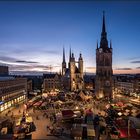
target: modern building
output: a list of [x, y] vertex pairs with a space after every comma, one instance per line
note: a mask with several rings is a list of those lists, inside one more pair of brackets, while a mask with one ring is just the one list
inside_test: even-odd
[[0, 112], [1, 112], [7, 109], [20, 103], [21, 102], [26, 101], [27, 89], [27, 79], [25, 78], [16, 78], [8, 76], [6, 77], [0, 77]]
[[[28, 83], [30, 80], [30, 88], [33, 88], [31, 89], [33, 90], [40, 90], [41, 92], [42, 88], [43, 80], [43, 76], [41, 75], [26, 75], [22, 76], [23, 77], [28, 79]], [[32, 80], [32, 84], [31, 82]], [[32, 86], [33, 87], [31, 87], [31, 86]], [[20, 77], [21, 77], [21, 76], [20, 76]]]
[[97, 41], [96, 56], [96, 77], [95, 88], [96, 96], [99, 98], [111, 98], [112, 96], [112, 77], [113, 73], [112, 68], [112, 46], [110, 41], [110, 47], [109, 47], [107, 38], [107, 34], [105, 24], [105, 16], [103, 12], [103, 20], [101, 36], [100, 45], [98, 48], [98, 43]]
[[0, 66], [0, 76], [5, 76], [9, 75], [9, 71], [8, 66]]
[[140, 92], [140, 77], [137, 75], [115, 75], [114, 78], [114, 91], [117, 93], [131, 94], [134, 93], [139, 94]]
[[61, 83], [61, 75], [60, 75], [56, 73], [51, 73], [49, 74], [44, 74], [43, 77], [44, 77], [43, 80], [44, 78], [43, 83], [43, 92], [46, 92], [57, 91], [61, 90], [61, 86], [62, 88]]
[[33, 84], [31, 79], [27, 79], [27, 92], [32, 92], [33, 90]]
[[83, 90], [84, 88], [83, 72], [83, 60], [81, 52], [78, 60], [78, 61], [79, 62], [75, 61], [74, 53], [71, 53], [71, 48], [70, 51], [69, 60], [68, 67], [67, 69], [65, 58], [65, 51], [63, 47], [63, 55], [62, 70], [62, 77], [63, 85], [64, 89], [67, 89], [71, 91], [76, 91]]

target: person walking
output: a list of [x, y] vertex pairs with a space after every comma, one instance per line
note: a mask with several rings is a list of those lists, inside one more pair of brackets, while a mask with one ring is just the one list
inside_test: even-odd
[[50, 128], [47, 124], [46, 128], [48, 132], [50, 129]]
[[60, 134], [62, 137], [64, 130], [64, 128], [61, 129], [61, 134]]
[[110, 132], [107, 128], [106, 130], [106, 135], [107, 133], [105, 140], [111, 140], [111, 137]]

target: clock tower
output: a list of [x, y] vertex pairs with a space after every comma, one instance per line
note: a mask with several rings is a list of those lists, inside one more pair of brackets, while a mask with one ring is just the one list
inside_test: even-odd
[[103, 20], [101, 36], [100, 45], [98, 48], [98, 43], [97, 41], [96, 56], [96, 75], [95, 90], [97, 98], [106, 98], [110, 99], [112, 96], [112, 77], [113, 73], [112, 68], [112, 45], [110, 41], [110, 48], [108, 44], [106, 29], [105, 26], [105, 16], [103, 11]]

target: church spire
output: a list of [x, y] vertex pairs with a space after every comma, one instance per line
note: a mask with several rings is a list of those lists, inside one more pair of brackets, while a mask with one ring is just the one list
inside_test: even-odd
[[97, 45], [96, 49], [98, 49], [98, 39], [97, 41]]
[[63, 63], [67, 62], [65, 60], [65, 48], [63, 46]]
[[80, 51], [79, 60], [83, 60], [81, 52]]
[[108, 48], [107, 34], [106, 32], [105, 19], [105, 12], [103, 10], [103, 18], [102, 29], [101, 36], [100, 47], [104, 49]]
[[69, 63], [71, 60], [71, 48], [70, 46], [69, 58]]
[[103, 10], [103, 18], [102, 29], [102, 33], [101, 34], [102, 38], [106, 38], [107, 34], [106, 32], [105, 19], [105, 12]]
[[105, 12], [103, 10], [103, 20], [102, 29], [102, 33], [106, 33], [105, 22]]
[[110, 49], [112, 49], [112, 41], [110, 39]]

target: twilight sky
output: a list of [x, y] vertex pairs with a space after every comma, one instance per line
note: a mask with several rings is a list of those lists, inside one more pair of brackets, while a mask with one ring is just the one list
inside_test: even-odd
[[102, 11], [105, 10], [106, 23], [107, 35], [108, 41], [112, 40], [113, 54], [113, 65], [114, 73], [140, 73], [140, 2], [125, 2], [115, 2], [107, 1], [109, 2], [83, 1], [70, 1], [52, 1], [54, 2], [49, 1], [39, 2], [40, 1], [20, 2], [2, 2], [1, 0], [0, 5], [0, 63], [3, 65], [7, 64], [10, 68], [10, 71], [23, 72], [50, 71], [50, 66], [52, 67], [51, 71], [60, 71], [61, 67], [62, 59], [62, 55], [63, 45], [65, 48], [67, 61], [68, 61], [69, 51], [70, 45], [75, 55], [75, 58], [78, 59], [80, 51], [82, 53], [84, 61], [84, 71], [89, 72], [95, 72], [96, 65], [95, 56], [96, 43], [100, 41], [101, 30], [102, 24]]

